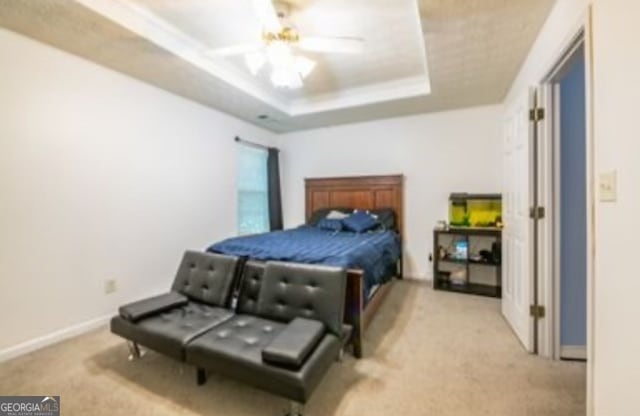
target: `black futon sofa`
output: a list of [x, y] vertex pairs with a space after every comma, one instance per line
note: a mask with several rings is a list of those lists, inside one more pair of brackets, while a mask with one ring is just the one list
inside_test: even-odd
[[140, 358], [140, 345], [182, 361], [192, 364], [196, 367], [198, 384], [204, 384], [207, 370], [233, 378], [290, 400], [292, 414], [301, 414], [302, 407], [333, 362], [341, 356], [344, 344], [349, 337], [350, 328], [343, 324], [346, 271], [339, 268], [275, 262], [260, 263], [243, 261], [237, 257], [197, 252], [185, 252], [170, 293], [126, 305], [119, 309], [119, 315], [111, 320], [111, 331], [129, 340], [131, 359]]

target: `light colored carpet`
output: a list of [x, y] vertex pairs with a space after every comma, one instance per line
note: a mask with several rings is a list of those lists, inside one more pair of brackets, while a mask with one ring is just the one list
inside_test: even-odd
[[[585, 414], [585, 367], [583, 363], [554, 362], [528, 355], [524, 352], [499, 313], [499, 300], [433, 291], [428, 285], [412, 282], [398, 282], [366, 335], [366, 359], [356, 360], [350, 356], [332, 367], [306, 407], [306, 414], [318, 416], [335, 415], [472, 416], [576, 416]], [[105, 328], [27, 355], [0, 365], [0, 394], [61, 395], [62, 415], [279, 415], [287, 407], [284, 400], [221, 377], [211, 376], [206, 385], [200, 387], [195, 384], [195, 371], [190, 367], [149, 351], [141, 361], [128, 362], [126, 343]]]

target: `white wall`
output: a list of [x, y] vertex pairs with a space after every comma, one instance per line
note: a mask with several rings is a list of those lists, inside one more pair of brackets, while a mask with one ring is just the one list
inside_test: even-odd
[[596, 211], [595, 352], [594, 386], [596, 415], [632, 416], [640, 414], [640, 396], [637, 391], [640, 384], [640, 334], [638, 322], [640, 317], [640, 280], [636, 258], [638, 254], [638, 234], [640, 227], [640, 133], [638, 125], [638, 101], [640, 97], [640, 49], [637, 44], [640, 37], [640, 2], [628, 0], [594, 0], [593, 29], [595, 62], [594, 73], [595, 155], [596, 173], [617, 170], [618, 200], [613, 203], [598, 203]]
[[[207, 244], [235, 233], [235, 134], [265, 143], [275, 140], [274, 135], [246, 123], [5, 30], [0, 30], [0, 331], [0, 359], [101, 322], [123, 302], [167, 290], [185, 248], [203, 249]], [[113, 295], [104, 295], [104, 279], [116, 278], [120, 289]]]
[[406, 231], [405, 270], [407, 275], [416, 278], [431, 278], [431, 270], [427, 257], [432, 250], [432, 230], [437, 220], [448, 218], [448, 197], [451, 192], [498, 192], [501, 187], [501, 144], [500, 108], [492, 106], [449, 112], [398, 118], [283, 134], [280, 140], [283, 186], [283, 202], [286, 227], [296, 226], [304, 222], [304, 178], [353, 175], [405, 174], [405, 201]]

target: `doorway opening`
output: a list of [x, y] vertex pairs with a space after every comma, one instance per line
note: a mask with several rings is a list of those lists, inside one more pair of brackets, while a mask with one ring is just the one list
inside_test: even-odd
[[586, 287], [587, 281], [587, 189], [586, 152], [586, 104], [584, 47], [582, 44], [575, 52], [564, 71], [557, 79], [554, 86], [558, 111], [557, 142], [554, 147], [555, 152], [554, 163], [556, 167], [554, 180], [556, 187], [553, 209], [556, 213], [556, 219], [554, 245], [555, 292], [558, 306], [557, 311], [555, 356], [564, 359], [586, 359], [587, 325]]
[[541, 240], [541, 269], [546, 262], [549, 283], [547, 290], [551, 307], [546, 350], [554, 359], [587, 360], [588, 297], [589, 207], [589, 193], [588, 107], [587, 70], [584, 34], [580, 33], [542, 85], [541, 93], [546, 102], [547, 112], [545, 144], [541, 150], [540, 175], [542, 181], [540, 191], [547, 203], [549, 215], [543, 232], [547, 236]]

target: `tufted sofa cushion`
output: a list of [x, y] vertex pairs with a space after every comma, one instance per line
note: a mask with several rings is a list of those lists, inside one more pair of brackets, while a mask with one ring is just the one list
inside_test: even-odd
[[111, 332], [177, 359], [184, 360], [184, 346], [192, 340], [221, 323], [232, 317], [233, 313], [229, 310], [191, 301], [185, 305], [141, 320], [137, 322], [132, 322], [119, 316], [114, 317], [111, 321]]
[[214, 306], [227, 306], [231, 298], [235, 274], [239, 261], [238, 257], [201, 252], [187, 251], [182, 260], [172, 287], [173, 291], [179, 292], [191, 299]]
[[245, 262], [236, 308], [236, 313], [251, 314], [255, 314], [257, 311], [257, 306], [260, 290], [265, 269], [265, 263], [250, 261]]
[[229, 377], [299, 402], [306, 402], [326, 371], [337, 356], [341, 347], [340, 339], [330, 333], [325, 335], [299, 370], [295, 371], [263, 363], [262, 358], [262, 350], [288, 326], [286, 324], [248, 315], [236, 315], [186, 345], [186, 361], [199, 367], [205, 368], [216, 374]]
[[267, 319], [271, 319], [286, 323], [298, 317], [316, 320], [324, 323], [328, 331], [341, 338], [342, 332], [342, 327], [346, 286], [346, 270], [335, 267], [277, 262], [268, 262], [265, 268], [257, 309], [257, 315]]

